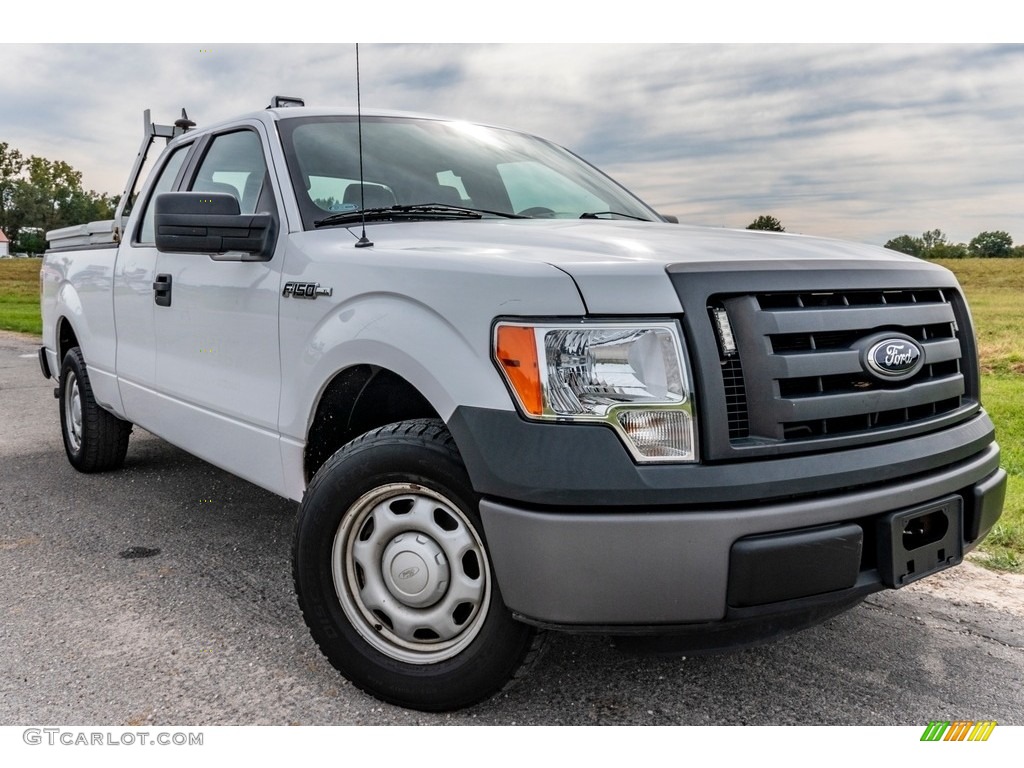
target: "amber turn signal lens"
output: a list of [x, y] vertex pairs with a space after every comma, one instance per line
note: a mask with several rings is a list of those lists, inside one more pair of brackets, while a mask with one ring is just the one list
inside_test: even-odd
[[535, 329], [530, 327], [502, 325], [497, 328], [496, 355], [498, 362], [512, 386], [526, 412], [533, 415], [543, 414], [541, 383], [538, 362]]

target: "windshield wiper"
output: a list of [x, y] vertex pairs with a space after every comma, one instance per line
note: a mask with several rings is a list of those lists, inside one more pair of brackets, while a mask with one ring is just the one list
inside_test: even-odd
[[650, 221], [650, 219], [630, 214], [614, 211], [601, 211], [597, 212], [585, 212], [580, 215], [579, 219], [597, 219], [603, 216], [617, 216], [640, 221]]
[[514, 214], [504, 212], [435, 203], [421, 203], [423, 204], [400, 205], [371, 208], [334, 213], [314, 222], [314, 226], [318, 227], [339, 224], [355, 223], [363, 221], [387, 221], [426, 218], [479, 219], [486, 215], [508, 218], [525, 218]]

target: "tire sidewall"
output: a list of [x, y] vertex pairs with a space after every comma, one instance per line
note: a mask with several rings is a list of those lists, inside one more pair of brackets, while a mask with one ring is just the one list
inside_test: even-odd
[[[87, 396], [91, 398], [91, 391], [84, 363], [79, 350], [75, 347], [68, 351], [63, 360], [59, 383], [59, 407], [63, 442], [69, 462], [76, 468], [81, 468], [84, 464], [87, 445], [87, 420], [85, 410]], [[79, 397], [82, 410], [82, 432], [77, 451], [69, 439], [69, 434], [72, 428], [68, 423], [67, 410], [68, 387], [69, 373], [74, 374], [79, 391]]]

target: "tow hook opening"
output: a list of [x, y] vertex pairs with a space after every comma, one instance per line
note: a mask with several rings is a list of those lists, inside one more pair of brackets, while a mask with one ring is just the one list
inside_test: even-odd
[[937, 510], [928, 514], [908, 520], [902, 534], [903, 546], [906, 550], [911, 551], [942, 540], [945, 536], [949, 528], [949, 520], [943, 510]]

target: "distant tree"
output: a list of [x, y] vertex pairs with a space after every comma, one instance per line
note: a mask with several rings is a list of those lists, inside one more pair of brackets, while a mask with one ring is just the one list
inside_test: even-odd
[[954, 244], [949, 242], [947, 237], [939, 228], [924, 232], [919, 238], [912, 238], [920, 247], [920, 251], [914, 255], [927, 259], [949, 259], [964, 258], [968, 256], [968, 248], [966, 244]]
[[925, 251], [926, 252], [937, 246], [944, 245], [947, 241], [946, 235], [939, 229], [923, 232], [920, 238]]
[[[45, 158], [33, 156], [21, 161], [19, 175], [10, 178], [6, 191], [0, 191], [6, 198], [4, 204], [3, 228], [13, 242], [21, 243], [21, 249], [27, 252], [36, 252], [34, 236], [22, 242], [19, 236], [23, 228], [45, 231], [71, 225], [112, 218], [119, 198], [84, 190], [81, 183], [81, 174], [64, 161], [51, 161]], [[0, 148], [0, 166], [4, 165], [3, 155], [10, 153], [3, 144]], [[9, 160], [6, 165], [12, 169], [18, 164]], [[0, 167], [0, 179], [4, 170]]]
[[919, 238], [912, 237], [908, 234], [904, 234], [892, 239], [885, 243], [885, 248], [918, 257], [922, 255], [924, 248], [924, 242]]
[[773, 216], [769, 215], [760, 215], [751, 223], [745, 228], [749, 230], [758, 230], [780, 232], [785, 232], [785, 229], [779, 220]]
[[1015, 246], [1011, 252], [1011, 258], [1024, 258], [1024, 244], [1019, 246]]
[[62, 226], [66, 225], [113, 219], [116, 210], [120, 195], [98, 194], [92, 191], [85, 191], [78, 189], [71, 196], [61, 212]]
[[13, 241], [13, 246], [12, 251], [16, 253], [24, 253], [32, 255], [43, 254], [46, 249], [46, 243], [45, 234], [41, 229], [34, 227], [21, 227], [17, 236]]
[[49, 230], [75, 222], [67, 220], [76, 207], [81, 208], [81, 174], [64, 161], [50, 161], [44, 158], [33, 156], [28, 159], [25, 177], [15, 183], [13, 198], [20, 220], [15, 223], [19, 226], [31, 226]]
[[967, 245], [962, 243], [956, 244], [946, 242], [942, 242], [933, 246], [928, 250], [926, 258], [933, 259], [952, 259], [967, 258], [970, 254]]
[[25, 161], [20, 152], [12, 148], [5, 142], [0, 142], [0, 228], [13, 240], [15, 234], [14, 227], [11, 217], [14, 211], [14, 203], [13, 196], [16, 183], [20, 178], [25, 166]]
[[989, 258], [1005, 258], [1010, 256], [1013, 243], [1011, 236], [1005, 231], [987, 231], [981, 233], [971, 240], [968, 247], [972, 255]]

